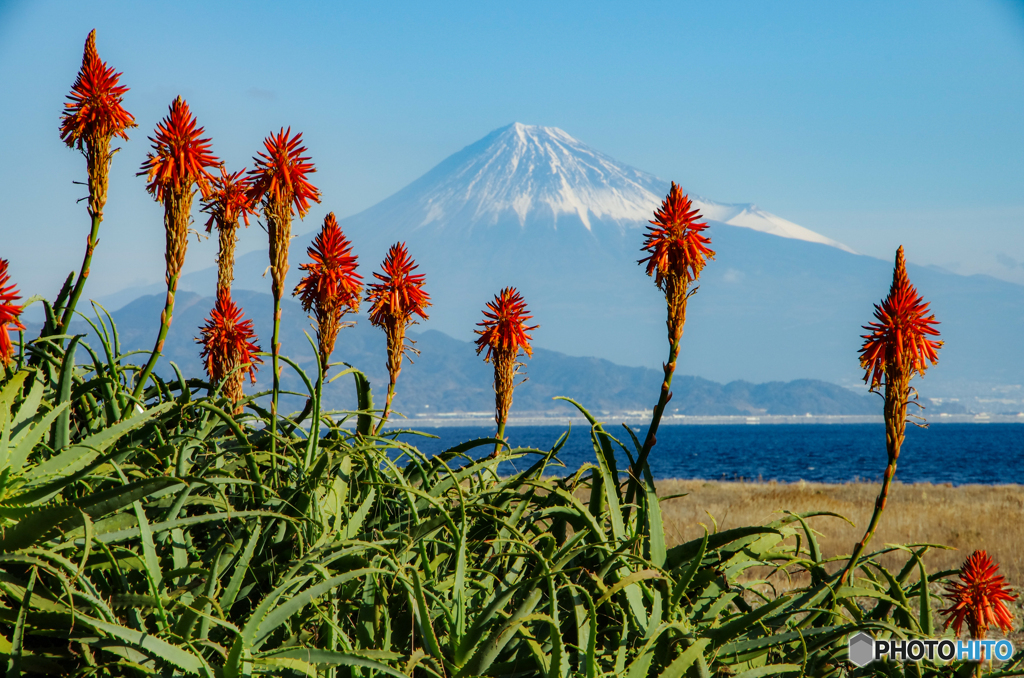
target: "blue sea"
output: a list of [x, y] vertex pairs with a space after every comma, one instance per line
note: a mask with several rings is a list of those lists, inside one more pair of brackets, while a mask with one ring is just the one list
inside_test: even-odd
[[[649, 460], [655, 479], [761, 480], [825, 482], [879, 481], [886, 465], [885, 432], [882, 424], [776, 425], [742, 425], [662, 426]], [[909, 425], [895, 475], [898, 481], [961, 484], [1024, 484], [1024, 424], [955, 424], [933, 424], [925, 429]], [[466, 441], [494, 435], [494, 428], [454, 427], [422, 430], [439, 437], [405, 436], [401, 438], [430, 455]], [[576, 426], [558, 456], [565, 468], [548, 468], [548, 474], [569, 474], [595, 459], [588, 427]], [[512, 447], [533, 447], [547, 452], [567, 428], [556, 426], [514, 426], [506, 432]], [[504, 474], [527, 468], [535, 458], [528, 456], [512, 464], [503, 464], [499, 472]], [[624, 428], [607, 426], [607, 430], [632, 451], [632, 444]], [[469, 453], [474, 458], [485, 456], [492, 448], [480, 447]], [[619, 470], [626, 469], [627, 459], [619, 452]], [[646, 430], [633, 428], [641, 442]]]

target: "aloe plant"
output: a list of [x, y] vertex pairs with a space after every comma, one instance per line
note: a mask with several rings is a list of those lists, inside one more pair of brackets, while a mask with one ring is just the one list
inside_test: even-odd
[[[284, 416], [274, 453], [266, 432], [271, 415], [259, 406], [260, 393], [244, 399], [245, 415], [233, 415], [230, 402], [199, 381], [158, 382], [161, 395], [153, 406], [132, 415], [105, 417], [103, 403], [115, 379], [126, 390], [130, 376], [116, 377], [122, 358], [113, 351], [109, 361], [71, 367], [68, 388], [51, 388], [40, 370], [19, 372], [0, 387], [3, 536], [0, 540], [0, 646], [14, 675], [64, 671], [84, 675], [543, 676], [846, 675], [845, 638], [860, 628], [903, 637], [932, 636], [933, 595], [928, 585], [952, 573], [927, 574], [921, 559], [930, 546], [905, 547], [907, 567], [890, 573], [877, 560], [894, 547], [864, 555], [856, 587], [839, 583], [839, 559], [824, 560], [806, 515], [784, 514], [768, 525], [707, 532], [702, 539], [667, 548], [657, 495], [646, 463], [635, 505], [627, 511], [625, 476], [616, 467], [616, 451], [634, 461], [643, 445], [628, 432], [621, 441], [574, 402], [589, 421], [595, 460], [565, 477], [551, 477], [567, 433], [549, 450], [506, 448], [493, 458], [494, 437], [469, 441], [430, 458], [417, 450], [408, 431], [376, 436], [369, 382], [353, 367], [334, 376], [353, 380], [365, 409], [353, 412], [321, 412], [322, 371], [313, 380], [288, 359], [314, 404], [305, 415]], [[773, 597], [755, 571], [809, 574], [810, 585]], [[530, 460], [528, 468], [507, 478], [497, 475], [499, 463]], [[920, 665], [921, 675], [941, 675], [940, 666]], [[273, 488], [262, 481], [276, 473], [284, 480]], [[1000, 675], [1019, 673], [1019, 657]], [[55, 425], [72, 408], [67, 430]], [[77, 412], [94, 400], [91, 418]]]

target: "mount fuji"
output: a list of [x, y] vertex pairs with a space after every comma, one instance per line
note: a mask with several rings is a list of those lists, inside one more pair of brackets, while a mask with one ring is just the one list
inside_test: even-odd
[[[458, 339], [470, 340], [485, 304], [505, 285], [520, 288], [539, 327], [534, 333], [535, 345], [570, 355], [603, 358], [622, 365], [658, 367], [667, 352], [664, 297], [638, 264], [647, 223], [669, 188], [669, 182], [612, 159], [557, 128], [514, 124], [496, 130], [451, 156], [391, 197], [340, 222], [353, 244], [365, 279], [378, 267], [390, 245], [403, 240], [424, 273], [433, 302], [429, 318], [417, 331], [438, 330]], [[856, 357], [863, 325], [872, 319], [872, 305], [887, 294], [893, 263], [857, 254], [843, 244], [749, 204], [724, 204], [691, 194], [708, 227], [716, 257], [704, 269], [698, 293], [691, 299], [678, 372], [716, 380], [786, 381], [807, 378], [854, 385], [861, 375]], [[1024, 362], [1016, 359], [1024, 326], [1024, 287], [983, 276], [966, 277], [925, 267], [909, 266], [910, 276], [937, 315], [945, 345], [927, 381], [945, 391], [964, 383], [1024, 384]], [[236, 266], [236, 288], [268, 291], [266, 252], [241, 255]], [[319, 225], [306, 220], [308, 231], [292, 242], [290, 285], [298, 281], [298, 266]], [[213, 267], [184, 277], [181, 288], [210, 296], [216, 274]], [[910, 259], [914, 243], [906, 243]]]

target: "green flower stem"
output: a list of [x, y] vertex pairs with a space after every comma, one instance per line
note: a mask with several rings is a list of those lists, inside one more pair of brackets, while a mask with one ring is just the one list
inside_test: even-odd
[[171, 324], [173, 313], [176, 290], [178, 283], [179, 275], [175, 274], [169, 278], [167, 295], [164, 309], [161, 315], [161, 325], [155, 345], [150, 357], [140, 375], [131, 396], [137, 400], [141, 400], [143, 396], [145, 385], [152, 373], [158, 360], [161, 356], [165, 340]]
[[[506, 423], [506, 417], [502, 417], [498, 422], [496, 437], [500, 440], [504, 440], [505, 427]], [[495, 448], [493, 456], [497, 456], [501, 450], [502, 444], [497, 442]]]
[[907, 406], [909, 395], [909, 375], [891, 374], [887, 369], [884, 412], [885, 418], [888, 461], [881, 489], [876, 501], [872, 516], [864, 535], [855, 547], [840, 579], [840, 583], [848, 583], [857, 567], [859, 559], [873, 537], [882, 513], [885, 508], [890, 487], [895, 474], [899, 455], [905, 436]]
[[101, 213], [92, 215], [90, 232], [88, 237], [86, 250], [81, 269], [68, 302], [63, 311], [57, 333], [59, 335], [66, 334], [78, 302], [81, 296], [90, 273], [91, 262], [95, 248], [98, 244], [98, 232], [103, 218]]
[[896, 460], [892, 459], [887, 465], [881, 489], [877, 499], [873, 513], [865, 534], [855, 548], [839, 581], [844, 584], [848, 582], [857, 565], [859, 558], [873, 537], [886, 503], [891, 482], [896, 470]]
[[389, 416], [393, 399], [396, 389], [396, 380], [391, 378], [388, 389], [385, 406], [382, 412], [380, 420], [374, 432], [375, 436], [380, 434]]
[[667, 405], [672, 396], [671, 385], [680, 349], [681, 337], [681, 330], [677, 335], [671, 338], [670, 344], [669, 361], [663, 365], [664, 377], [658, 402], [654, 409], [652, 419], [639, 455], [631, 469], [628, 483], [629, 487], [625, 504], [630, 504], [634, 499], [639, 483], [643, 468], [656, 441], [657, 431]]
[[274, 285], [274, 319], [272, 339], [272, 376], [273, 382], [271, 412], [271, 459], [275, 469], [277, 468], [276, 456], [277, 418], [280, 384], [279, 361], [280, 349], [279, 334], [281, 315], [281, 299]]

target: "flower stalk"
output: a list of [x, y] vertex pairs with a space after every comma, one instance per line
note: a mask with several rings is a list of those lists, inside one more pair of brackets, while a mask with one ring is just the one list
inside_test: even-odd
[[[528, 333], [540, 326], [526, 326], [526, 321], [534, 316], [527, 314], [526, 302], [514, 287], [506, 287], [488, 303], [484, 313], [484, 321], [477, 324], [484, 329], [474, 331], [481, 336], [476, 340], [478, 356], [486, 347], [485, 362], [491, 362], [494, 368], [495, 416], [497, 427], [496, 437], [503, 441], [507, 418], [513, 399], [514, 379], [521, 365], [518, 360], [520, 350], [532, 358], [531, 337]], [[496, 456], [500, 451], [501, 443], [497, 443], [491, 457]]]
[[303, 308], [307, 313], [312, 312], [316, 322], [316, 331], [321, 367], [321, 377], [325, 377], [341, 326], [341, 319], [348, 312], [357, 312], [363, 287], [360, 276], [356, 271], [358, 264], [358, 257], [352, 253], [352, 246], [341, 230], [333, 213], [327, 213], [320, 231], [307, 251], [312, 262], [299, 265], [306, 274], [294, 289], [293, 294], [299, 297]]
[[383, 273], [374, 272], [374, 277], [381, 282], [371, 284], [366, 299], [371, 304], [370, 319], [372, 324], [383, 329], [387, 338], [389, 385], [385, 406], [375, 432], [378, 435], [383, 428], [390, 414], [398, 377], [401, 371], [403, 359], [408, 352], [419, 353], [416, 349], [405, 343], [407, 326], [414, 323], [413, 316], [417, 315], [423, 320], [429, 318], [423, 309], [430, 306], [430, 296], [422, 289], [425, 275], [412, 273], [418, 266], [410, 256], [404, 243], [399, 242], [390, 248], [382, 265]]
[[127, 140], [126, 130], [137, 126], [133, 116], [122, 107], [121, 102], [128, 88], [118, 83], [121, 75], [99, 58], [95, 43], [96, 33], [94, 29], [89, 33], [85, 45], [82, 64], [63, 111], [60, 130], [62, 140], [71, 148], [77, 148], [86, 158], [89, 196], [87, 205], [91, 223], [82, 265], [59, 321], [57, 335], [66, 333], [90, 272], [92, 258], [99, 241], [98, 235], [107, 198], [110, 164], [115, 151], [109, 150], [114, 135]]
[[841, 577], [842, 582], [847, 582], [856, 569], [860, 557], [873, 537], [885, 507], [904, 439], [907, 420], [907, 408], [912, 396], [911, 380], [915, 373], [923, 377], [928, 365], [938, 363], [937, 352], [943, 342], [929, 338], [939, 336], [934, 315], [927, 315], [928, 307], [909, 280], [906, 270], [903, 246], [897, 250], [892, 284], [888, 295], [880, 305], [875, 305], [875, 321], [864, 327], [870, 333], [862, 337], [865, 341], [860, 351], [860, 362], [871, 390], [875, 392], [884, 385], [884, 415], [886, 434], [887, 464], [879, 494], [870, 520], [864, 535], [855, 547]]
[[672, 396], [671, 387], [685, 324], [688, 299], [696, 292], [697, 287], [691, 287], [698, 279], [708, 260], [713, 258], [715, 253], [709, 249], [710, 239], [702, 234], [708, 224], [699, 221], [701, 216], [688, 196], [683, 194], [681, 187], [673, 182], [666, 197], [650, 223], [643, 248], [649, 254], [637, 263], [647, 263], [646, 274], [655, 278], [655, 283], [664, 293], [666, 298], [669, 353], [667, 362], [663, 364], [663, 380], [660, 392], [644, 442], [630, 473], [626, 504], [631, 503], [639, 486], [639, 480], [650, 453], [656, 443], [657, 432], [666, 407]]
[[246, 194], [253, 203], [261, 202], [269, 239], [269, 251], [274, 309], [272, 341], [272, 374], [273, 384], [271, 410], [271, 453], [276, 453], [277, 417], [280, 387], [280, 340], [281, 300], [289, 264], [288, 259], [293, 208], [302, 219], [309, 210], [311, 202], [319, 202], [319, 192], [306, 178], [316, 170], [309, 157], [302, 155], [308, 151], [302, 144], [302, 133], [291, 136], [291, 130], [282, 129], [278, 133], [269, 135], [264, 141], [264, 149], [254, 157], [255, 167], [247, 174], [252, 183]]
[[147, 382], [160, 356], [172, 321], [176, 291], [186, 254], [192, 203], [196, 187], [207, 196], [212, 178], [207, 168], [219, 165], [219, 160], [210, 152], [210, 140], [200, 137], [205, 130], [198, 126], [186, 102], [179, 96], [172, 103], [167, 117], [158, 124], [155, 136], [150, 138], [154, 149], [143, 164], [139, 175], [146, 175], [149, 180], [147, 190], [164, 205], [165, 253], [167, 293], [164, 310], [161, 314], [161, 325], [154, 348], [140, 375], [133, 391], [133, 398], [141, 399]]
[[234, 255], [238, 239], [239, 219], [244, 220], [245, 225], [249, 226], [249, 215], [254, 214], [253, 203], [247, 193], [251, 186], [249, 178], [244, 176], [245, 169], [230, 175], [222, 165], [219, 177], [213, 178], [211, 190], [204, 202], [202, 210], [210, 215], [206, 225], [207, 234], [216, 226], [218, 233], [218, 248], [217, 263], [218, 267], [217, 288], [218, 294], [222, 291], [230, 292], [233, 281]]

